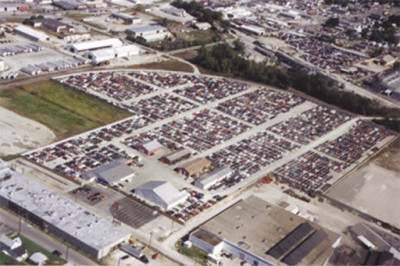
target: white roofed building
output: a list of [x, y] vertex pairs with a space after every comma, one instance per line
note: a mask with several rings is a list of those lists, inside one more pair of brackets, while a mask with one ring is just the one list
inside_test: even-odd
[[29, 257], [29, 261], [35, 265], [42, 265], [46, 263], [48, 259], [47, 256], [40, 252], [36, 252]]
[[125, 57], [129, 58], [131, 56], [138, 55], [140, 51], [138, 47], [135, 45], [127, 45], [123, 46], [112, 48], [103, 49], [85, 52], [84, 56], [92, 60], [92, 64], [96, 65], [102, 62], [103, 62], [116, 58], [121, 58]]
[[31, 39], [35, 41], [45, 41], [50, 39], [48, 35], [45, 33], [31, 28], [23, 25], [18, 25], [14, 30], [14, 32], [27, 38]]
[[91, 41], [72, 44], [70, 44], [66, 46], [66, 50], [76, 53], [88, 51], [101, 49], [108, 48], [114, 48], [122, 46], [123, 44], [119, 39], [115, 38], [109, 38], [111, 39], [97, 40]]
[[228, 167], [222, 167], [208, 174], [203, 177], [196, 180], [194, 184], [197, 187], [205, 190], [209, 188], [218, 182], [222, 180], [231, 176], [233, 172], [233, 170]]
[[164, 181], [150, 181], [136, 188], [134, 193], [140, 197], [160, 207], [165, 210], [171, 209], [178, 204], [187, 201], [185, 200], [189, 197], [189, 193], [185, 191], [179, 191], [173, 186], [169, 183]]
[[[33, 223], [71, 244], [83, 252], [96, 259], [100, 259], [105, 256], [115, 247], [121, 243], [129, 240], [130, 234], [127, 230], [114, 224], [110, 221], [96, 214], [84, 207], [31, 179], [17, 172], [12, 171], [12, 175], [5, 178], [0, 178], [0, 205], [13, 211], [18, 214], [22, 215]], [[2, 171], [7, 171], [8, 169], [0, 170], [0, 177]]]

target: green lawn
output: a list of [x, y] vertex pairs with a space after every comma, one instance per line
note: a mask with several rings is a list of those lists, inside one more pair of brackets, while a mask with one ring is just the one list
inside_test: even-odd
[[25, 263], [21, 262], [18, 261], [7, 255], [2, 252], [0, 252], [0, 265], [25, 265]]
[[[52, 265], [62, 265], [67, 264], [65, 260], [57, 256], [52, 254], [51, 252], [37, 244], [31, 240], [22, 235], [20, 235], [15, 233], [11, 233], [7, 235], [13, 239], [17, 237], [20, 237], [23, 244], [22, 244], [27, 251], [29, 255], [28, 254], [28, 259], [33, 253], [38, 252], [40, 252], [44, 254], [48, 259], [48, 260], [47, 264]], [[22, 264], [24, 263], [19, 263]]]
[[187, 248], [183, 247], [182, 242], [183, 241], [178, 241], [176, 244], [178, 252], [186, 256], [190, 257], [194, 259], [201, 264], [206, 265], [207, 261], [207, 253], [193, 246], [191, 248]]
[[130, 113], [120, 109], [105, 102], [54, 81], [46, 81], [44, 82], [31, 84], [21, 87], [10, 88], [0, 91], [0, 104], [5, 107], [19, 114], [37, 121], [45, 125], [55, 132], [60, 139], [80, 133], [130, 116]]

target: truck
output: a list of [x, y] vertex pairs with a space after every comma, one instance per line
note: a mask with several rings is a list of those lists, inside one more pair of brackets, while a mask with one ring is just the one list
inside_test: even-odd
[[149, 262], [148, 258], [138, 249], [134, 247], [128, 245], [124, 243], [122, 245], [121, 243], [120, 249], [130, 255], [146, 264]]

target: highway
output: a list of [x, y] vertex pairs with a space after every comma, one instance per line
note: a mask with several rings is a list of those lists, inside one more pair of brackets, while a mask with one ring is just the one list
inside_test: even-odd
[[[29, 224], [25, 223], [22, 219], [21, 224], [21, 228], [20, 230], [21, 234], [27, 237], [39, 245], [46, 249], [50, 251], [57, 249], [62, 253], [62, 258], [68, 260], [68, 265], [95, 265], [94, 261], [91, 260], [72, 249], [61, 243], [49, 236], [45, 233]], [[0, 228], [0, 233], [18, 232], [20, 223], [20, 219], [16, 216], [0, 208], [0, 222], [4, 224]], [[68, 249], [68, 258], [66, 259], [67, 253]]]

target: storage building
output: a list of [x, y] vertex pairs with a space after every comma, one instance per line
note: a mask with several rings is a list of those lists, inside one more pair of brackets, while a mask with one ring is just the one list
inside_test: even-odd
[[142, 22], [142, 21], [139, 17], [135, 17], [127, 14], [119, 13], [113, 13], [112, 12], [111, 17], [116, 19], [123, 20], [125, 23], [130, 24], [138, 24]]
[[171, 165], [176, 163], [182, 160], [188, 159], [191, 155], [191, 151], [183, 148], [172, 152], [160, 158], [161, 161], [167, 164]]
[[48, 35], [47, 34], [37, 30], [31, 28], [23, 25], [18, 25], [14, 30], [14, 32], [23, 36], [27, 38], [31, 39], [35, 41], [45, 41], [50, 39]]
[[34, 21], [35, 25], [40, 26], [38, 27], [42, 26], [45, 27], [45, 28], [58, 33], [63, 32], [67, 32], [71, 33], [74, 32], [74, 27], [70, 25], [63, 23], [54, 19], [45, 18], [43, 19], [35, 19]]
[[66, 49], [71, 52], [76, 53], [101, 49], [110, 48], [114, 48], [122, 46], [122, 42], [119, 39], [115, 38], [111, 38], [109, 39], [97, 40], [72, 44], [67, 45]]
[[112, 250], [120, 244], [129, 240], [130, 234], [127, 230], [114, 224], [108, 220], [96, 214], [82, 206], [35, 181], [21, 174], [9, 169], [0, 170], [0, 178], [2, 171], [11, 171], [11, 176], [0, 179], [0, 205], [22, 216], [41, 228], [51, 233], [67, 242], [88, 255], [98, 260], [104, 257]]
[[210, 167], [212, 162], [205, 158], [199, 158], [194, 160], [193, 160], [182, 165], [178, 167], [177, 166], [177, 171], [178, 171], [187, 176], [192, 176]]
[[156, 140], [150, 140], [137, 145], [136, 149], [141, 152], [145, 154], [150, 156], [161, 150], [163, 146]]
[[201, 178], [197, 179], [194, 184], [197, 187], [201, 189], [206, 190], [215, 184], [222, 180], [231, 176], [233, 172], [233, 170], [228, 167], [221, 167], [210, 173]]
[[195, 246], [217, 258], [221, 250], [248, 263], [252, 265], [277, 265], [281, 264], [296, 265], [323, 265], [331, 255], [335, 247], [339, 245], [341, 236], [307, 220], [264, 201], [254, 196], [250, 196], [249, 198], [239, 201], [215, 217], [202, 224], [200, 228], [190, 234], [189, 239]]
[[129, 181], [134, 177], [135, 173], [132, 168], [125, 164], [126, 159], [119, 159], [98, 167], [87, 172], [82, 175], [82, 178], [88, 181], [92, 181], [96, 179], [100, 183], [107, 185], [115, 185], [120, 182]]
[[140, 50], [139, 49], [136, 45], [127, 45], [123, 46], [119, 46], [121, 47], [103, 49], [85, 52], [84, 56], [92, 60], [92, 64], [96, 65], [103, 62], [114, 59], [115, 58], [129, 57], [134, 55], [138, 55]]
[[200, 30], [206, 30], [211, 29], [212, 26], [210, 26], [212, 25], [206, 22], [198, 22], [194, 24], [194, 27]]
[[165, 210], [171, 209], [178, 204], [187, 201], [185, 200], [189, 197], [189, 193], [185, 191], [179, 191], [173, 186], [169, 183], [164, 181], [150, 181], [138, 187], [133, 192], [140, 197], [156, 205]]
[[127, 29], [125, 32], [126, 34], [131, 35], [136, 38], [139, 38], [147, 42], [151, 42], [156, 41], [163, 40], [167, 38], [171, 37], [171, 35], [165, 27], [158, 25], [151, 25], [149, 26], [138, 27]]

